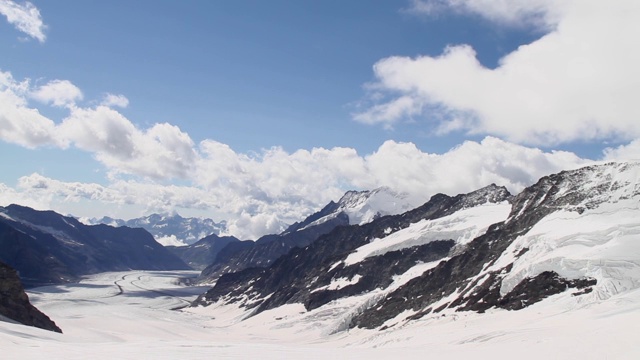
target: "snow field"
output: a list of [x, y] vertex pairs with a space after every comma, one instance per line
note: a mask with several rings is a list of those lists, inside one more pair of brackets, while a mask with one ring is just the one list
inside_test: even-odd
[[[624, 291], [589, 306], [576, 306], [579, 298], [564, 292], [520, 311], [491, 310], [484, 314], [446, 312], [404, 324], [400, 323], [385, 331], [355, 329], [335, 332], [346, 314], [375, 294], [338, 300], [307, 313], [301, 304], [287, 305], [241, 321], [247, 313], [233, 304], [176, 311], [171, 309], [182, 303], [182, 298], [193, 299], [206, 289], [178, 286], [176, 278], [190, 274], [173, 272], [127, 272], [95, 275], [80, 283], [35, 289], [30, 295], [33, 301], [62, 327], [64, 335], [0, 321], [0, 345], [3, 359], [35, 359], [47, 354], [48, 359], [150, 359], [208, 359], [243, 358], [278, 359], [291, 358], [320, 359], [360, 359], [468, 357], [502, 359], [578, 358], [589, 359], [613, 358], [618, 359], [634, 359], [640, 357], [640, 346], [636, 339], [640, 329], [640, 290]], [[124, 289], [120, 295], [116, 282]], [[175, 295], [168, 296], [154, 291]]]

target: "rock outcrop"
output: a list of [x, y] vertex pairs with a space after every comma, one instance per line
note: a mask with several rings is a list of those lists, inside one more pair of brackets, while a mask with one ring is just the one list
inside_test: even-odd
[[16, 271], [12, 268], [4, 263], [0, 262], [0, 315], [25, 325], [32, 326], [61, 333], [62, 331], [50, 318], [41, 312], [30, 303], [27, 295], [24, 290]]

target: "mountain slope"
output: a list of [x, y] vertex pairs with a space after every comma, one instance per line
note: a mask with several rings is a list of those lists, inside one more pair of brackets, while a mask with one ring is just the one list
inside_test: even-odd
[[401, 215], [383, 217], [362, 226], [340, 227], [303, 249], [295, 249], [265, 269], [250, 269], [222, 276], [215, 285], [194, 304], [211, 306], [210, 316], [235, 307], [242, 315], [236, 321], [267, 311], [303, 304], [305, 311], [296, 315], [298, 323], [322, 323], [328, 333], [354, 327], [377, 329], [397, 327], [424, 317], [451, 315], [459, 311], [483, 312], [492, 309], [518, 310], [551, 297], [561, 296], [576, 307], [615, 298], [621, 293], [637, 290], [640, 286], [640, 244], [637, 240], [640, 226], [640, 162], [596, 165], [544, 177], [506, 203], [495, 187], [456, 197], [437, 195], [421, 207]]
[[[637, 220], [640, 210], [639, 164], [620, 164], [614, 163], [564, 172], [543, 178], [536, 184], [526, 189], [515, 198], [513, 208], [507, 220], [492, 226], [486, 234], [473, 240], [464, 252], [442, 263], [389, 294], [377, 303], [375, 308], [370, 307], [352, 318], [351, 326], [372, 328], [384, 325], [388, 326], [421, 317], [430, 313], [472, 310], [482, 312], [493, 307], [517, 310], [573, 287], [572, 293], [584, 302], [606, 298], [620, 290], [633, 288], [629, 283], [639, 283], [638, 265], [640, 258], [640, 246], [625, 232], [638, 233], [640, 224]], [[611, 282], [628, 286], [611, 286]]]
[[263, 236], [254, 243], [233, 244], [219, 254], [215, 261], [205, 268], [199, 278], [201, 282], [212, 282], [225, 273], [235, 272], [254, 267], [266, 267], [281, 256], [287, 254], [294, 248], [299, 248], [309, 245], [321, 236], [329, 232], [338, 226], [352, 224], [364, 224], [384, 215], [400, 213], [412, 208], [412, 200], [403, 194], [398, 194], [387, 188], [381, 188], [371, 191], [349, 191], [336, 203], [332, 201], [318, 212], [307, 217], [304, 221], [291, 225], [287, 230], [280, 234]]
[[52, 211], [39, 211], [17, 205], [11, 205], [0, 209], [0, 259], [18, 270], [25, 286], [32, 286], [73, 281], [82, 275], [106, 271], [113, 271], [135, 269], [162, 270], [189, 269], [187, 265], [155, 241], [149, 233], [142, 229], [133, 229], [125, 227], [116, 228], [105, 225], [86, 226], [73, 218], [63, 216]]
[[[287, 303], [302, 302], [309, 310], [338, 298], [371, 291], [379, 287], [386, 287], [394, 282], [394, 277], [407, 271], [418, 265], [443, 258], [460, 242], [464, 242], [473, 233], [480, 232], [493, 222], [504, 219], [508, 212], [510, 195], [506, 189], [492, 185], [472, 193], [451, 197], [441, 194], [433, 196], [430, 201], [418, 208], [400, 215], [384, 216], [364, 225], [339, 226], [304, 249], [295, 249], [275, 262], [267, 269], [251, 269], [222, 276], [213, 288], [199, 300], [204, 304], [218, 301], [239, 302], [250, 308], [257, 306], [256, 311], [264, 311]], [[385, 238], [418, 231], [418, 227], [424, 227], [435, 220], [448, 218], [450, 224], [457, 212], [480, 207], [479, 213], [491, 213], [465, 230], [460, 227], [457, 233], [445, 232], [407, 247], [398, 246], [385, 253], [361, 255], [361, 262], [348, 257], [360, 248], [366, 247]], [[497, 211], [487, 211], [488, 207]]]

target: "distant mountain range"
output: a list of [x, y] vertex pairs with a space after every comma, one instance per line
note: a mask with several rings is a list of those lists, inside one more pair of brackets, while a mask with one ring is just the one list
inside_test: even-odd
[[102, 224], [98, 225], [85, 225], [74, 218], [61, 215], [52, 211], [40, 211], [17, 205], [10, 205], [6, 207], [0, 207], [0, 259], [18, 271], [24, 285], [27, 287], [76, 281], [82, 275], [108, 271], [117, 271], [134, 269], [147, 270], [176, 270], [191, 269], [185, 263], [154, 240], [150, 233], [141, 228], [115, 227]]
[[128, 220], [116, 219], [109, 217], [105, 217], [98, 219], [82, 219], [82, 222], [91, 225], [104, 224], [116, 227], [126, 226], [132, 228], [142, 228], [148, 231], [161, 245], [183, 246], [192, 244], [212, 234], [218, 235], [225, 232], [226, 228], [226, 222], [222, 221], [217, 223], [211, 219], [205, 218], [184, 218], [178, 214], [170, 215], [152, 214], [147, 216]]
[[[296, 247], [262, 267], [249, 267], [230, 273], [221, 271], [214, 286], [195, 302], [194, 306], [214, 306], [210, 316], [231, 307], [245, 311], [241, 319], [290, 304], [304, 304], [310, 323], [330, 315], [336, 331], [352, 328], [387, 329], [424, 317], [463, 311], [483, 312], [492, 308], [517, 310], [566, 292], [583, 304], [613, 297], [620, 292], [637, 290], [640, 286], [640, 274], [637, 235], [640, 231], [640, 162], [598, 164], [545, 177], [513, 197], [505, 188], [493, 185], [470, 193], [453, 196], [436, 194], [424, 205], [398, 215], [372, 216], [370, 222], [357, 225], [345, 225], [349, 222], [343, 214], [341, 224], [325, 232], [307, 245]], [[325, 214], [318, 214], [280, 236], [311, 228], [340, 207], [331, 203]], [[202, 272], [203, 277], [215, 275], [210, 266]]]

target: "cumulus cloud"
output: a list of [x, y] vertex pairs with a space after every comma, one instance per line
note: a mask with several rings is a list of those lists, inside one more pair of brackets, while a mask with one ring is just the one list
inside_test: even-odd
[[474, 49], [467, 45], [450, 46], [439, 56], [421, 56], [413, 58], [396, 56], [383, 59], [374, 65], [375, 83], [369, 87], [373, 93], [368, 108], [353, 115], [354, 119], [364, 123], [391, 126], [406, 119], [420, 116], [435, 133], [442, 134], [453, 131], [463, 131], [473, 134], [490, 134], [523, 144], [550, 145], [574, 141], [610, 138], [617, 140], [630, 140], [640, 136], [640, 108], [636, 103], [640, 78], [640, 51], [629, 45], [636, 41], [635, 34], [640, 33], [640, 2], [629, 0], [606, 2], [596, 0], [526, 1], [449, 0], [414, 2], [416, 9], [429, 5], [478, 14], [487, 18], [512, 23], [536, 14], [550, 29], [546, 35], [531, 43], [520, 47], [503, 58], [496, 69], [485, 68], [478, 60]]
[[129, 103], [129, 100], [124, 95], [118, 94], [119, 95], [107, 93], [101, 103], [101, 105], [109, 107], [117, 107], [124, 108], [128, 107]]
[[26, 2], [22, 5], [10, 0], [0, 0], [0, 13], [6, 17], [8, 22], [16, 27], [16, 29], [37, 40], [42, 43], [46, 40], [46, 36], [44, 32], [46, 28], [42, 20], [39, 10], [30, 2]]
[[[196, 160], [196, 152], [191, 137], [176, 126], [164, 123], [154, 125], [147, 129], [140, 128], [111, 106], [125, 107], [129, 101], [124, 96], [108, 94], [100, 105], [93, 107], [81, 107], [75, 103], [83, 98], [82, 91], [68, 80], [53, 80], [41, 86], [33, 87], [28, 79], [21, 81], [16, 81], [9, 72], [0, 72], [0, 139], [27, 147], [52, 146], [63, 148], [73, 147], [93, 153], [96, 159], [106, 166], [112, 175], [128, 174], [156, 179], [186, 178]], [[59, 124], [44, 116], [35, 108], [29, 105], [30, 99], [52, 106], [68, 108], [69, 114]]]
[[69, 81], [67, 80], [53, 80], [31, 92], [30, 96], [36, 100], [46, 104], [51, 104], [57, 107], [67, 107], [75, 105], [76, 101], [81, 100], [83, 95], [80, 89]]
[[158, 179], [180, 178], [185, 177], [195, 159], [195, 153], [193, 149], [193, 142], [188, 135], [175, 126], [166, 123], [154, 125], [146, 130], [140, 130], [130, 121], [121, 114], [111, 108], [102, 105], [95, 108], [73, 108], [69, 117], [65, 118], [59, 126], [59, 136], [70, 143], [81, 149], [94, 153], [97, 159], [104, 164], [114, 173], [126, 173]]
[[613, 148], [606, 148], [604, 151], [604, 160], [640, 160], [640, 139], [636, 139], [631, 142], [625, 145], [621, 145], [617, 147]]
[[0, 138], [4, 141], [20, 145], [29, 148], [34, 148], [45, 145], [55, 145], [62, 146], [62, 142], [55, 138], [55, 123], [51, 120], [42, 115], [35, 109], [28, 106], [27, 97], [30, 92], [29, 80], [19, 82], [14, 79], [10, 73], [0, 71]]

